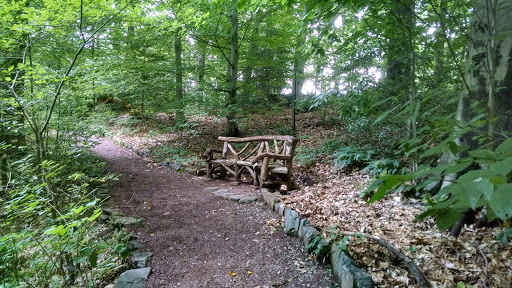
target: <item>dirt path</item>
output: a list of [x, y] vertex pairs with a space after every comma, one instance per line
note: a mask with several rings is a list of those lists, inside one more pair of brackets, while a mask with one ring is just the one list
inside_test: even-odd
[[110, 171], [121, 174], [120, 180], [116, 184], [110, 203], [114, 207], [119, 207], [129, 216], [135, 215], [144, 218], [145, 226], [134, 230], [141, 240], [146, 241], [154, 255], [151, 261], [152, 273], [146, 285], [150, 287], [333, 287], [325, 269], [320, 268], [302, 252], [298, 241], [285, 236], [277, 218], [259, 202], [248, 204], [241, 204], [222, 199], [204, 191], [204, 188], [214, 186], [254, 192], [253, 187], [246, 185], [234, 186], [222, 181], [210, 181], [206, 179], [177, 173], [167, 168], [146, 161], [129, 150], [120, 147], [106, 139], [93, 150], [105, 160]]

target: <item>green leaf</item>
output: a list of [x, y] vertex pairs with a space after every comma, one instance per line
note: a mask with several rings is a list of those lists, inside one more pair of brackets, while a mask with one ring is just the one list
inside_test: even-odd
[[478, 178], [476, 179], [467, 181], [463, 181], [459, 179], [459, 185], [463, 188], [455, 191], [454, 196], [456, 199], [457, 207], [463, 208], [464, 207], [469, 207], [475, 210], [479, 201], [482, 195], [487, 199], [492, 195], [494, 188], [492, 183], [486, 178]]
[[459, 150], [459, 147], [455, 141], [450, 141], [449, 144], [450, 150], [454, 156], [456, 156]]
[[119, 252], [121, 257], [124, 259], [127, 258], [130, 253], [130, 250], [126, 247], [122, 247], [124, 248], [121, 248]]
[[508, 139], [502, 142], [495, 150], [496, 159], [498, 160], [502, 160], [506, 158], [512, 157], [512, 138], [510, 139]]
[[[408, 181], [413, 179], [413, 176], [409, 175], [387, 175], [378, 179], [381, 183], [378, 189], [377, 190], [368, 202], [368, 203], [372, 203], [381, 199], [391, 190], [404, 183]], [[374, 185], [370, 186], [371, 187]]]
[[81, 257], [77, 257], [73, 259], [73, 264], [78, 264], [82, 263], [86, 261], [87, 257], [85, 257], [79, 256]]
[[502, 244], [506, 244], [508, 241], [508, 237], [504, 230], [500, 231], [496, 237], [497, 240]]
[[488, 176], [490, 177], [500, 175], [506, 177], [512, 170], [512, 157], [505, 159], [497, 162], [490, 165], [488, 169], [487, 168], [488, 172], [493, 174]]
[[53, 226], [46, 230], [44, 233], [47, 234], [55, 235], [60, 233], [64, 230], [64, 226], [62, 225], [58, 225], [60, 226]]
[[436, 224], [439, 230], [441, 231], [445, 231], [456, 223], [459, 219], [461, 215], [461, 214], [460, 210], [452, 208], [449, 209], [442, 213], [437, 215], [436, 220]]
[[467, 152], [473, 157], [477, 159], [485, 159], [494, 160], [494, 152], [490, 150], [486, 149], [480, 149], [476, 150]]
[[450, 163], [448, 168], [443, 172], [446, 174], [457, 173], [465, 169], [471, 165], [472, 164], [472, 160], [470, 159], [463, 159], [462, 161], [458, 162], [454, 162]]
[[488, 178], [490, 182], [494, 184], [495, 185], [504, 184], [508, 183], [506, 177], [502, 176], [493, 176]]
[[237, 4], [237, 10], [238, 12], [242, 11], [245, 7], [247, 2], [247, 0], [239, 0]]
[[89, 262], [92, 268], [95, 268], [97, 265], [98, 255], [97, 250], [93, 250], [90, 255], [89, 258]]
[[512, 182], [511, 183], [499, 185], [497, 189], [492, 194], [489, 201], [489, 205], [492, 209], [498, 218], [505, 220], [509, 219], [512, 215]]

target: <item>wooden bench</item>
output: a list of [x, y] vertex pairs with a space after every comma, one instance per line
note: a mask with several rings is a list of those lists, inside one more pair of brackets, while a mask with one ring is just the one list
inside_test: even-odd
[[[285, 184], [290, 189], [294, 151], [298, 140], [292, 136], [270, 136], [258, 136], [241, 138], [233, 137], [219, 137], [218, 140], [223, 142], [223, 149], [214, 149], [210, 148], [206, 149], [204, 156], [207, 163], [207, 177], [211, 178], [216, 177], [220, 178], [229, 174], [235, 177], [236, 182], [241, 182], [242, 175], [250, 177], [254, 185], [265, 186]], [[219, 153], [220, 157], [216, 158], [214, 153]]]

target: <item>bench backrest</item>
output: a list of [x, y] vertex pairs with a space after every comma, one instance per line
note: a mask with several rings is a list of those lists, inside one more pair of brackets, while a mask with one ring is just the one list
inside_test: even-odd
[[233, 158], [237, 160], [248, 161], [264, 153], [269, 153], [273, 154], [293, 157], [295, 148], [298, 141], [294, 136], [266, 135], [268, 136], [261, 136], [245, 137], [241, 138], [237, 137], [220, 137], [217, 139], [224, 142], [222, 154], [223, 159]]

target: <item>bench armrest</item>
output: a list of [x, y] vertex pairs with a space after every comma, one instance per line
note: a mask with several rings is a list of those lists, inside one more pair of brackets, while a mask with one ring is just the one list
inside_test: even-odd
[[220, 149], [211, 148], [207, 148], [203, 155], [203, 158], [207, 161], [209, 161], [213, 159], [213, 153], [220, 153], [224, 152]]

